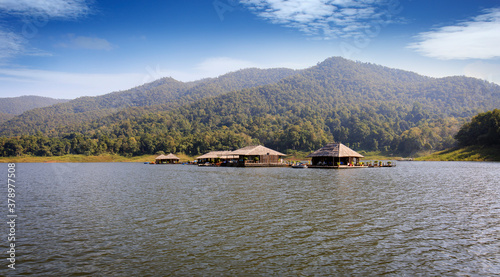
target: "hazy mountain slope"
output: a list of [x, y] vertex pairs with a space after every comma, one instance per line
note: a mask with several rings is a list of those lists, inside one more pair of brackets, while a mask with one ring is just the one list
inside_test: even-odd
[[70, 101], [71, 100], [59, 99], [55, 99], [46, 97], [34, 96], [19, 96], [21, 97], [4, 98], [0, 98], [0, 113], [10, 114], [15, 115], [19, 115], [26, 111], [37, 108], [47, 107], [55, 104], [62, 103]]
[[55, 99], [46, 97], [34, 96], [19, 96], [21, 97], [4, 98], [0, 98], [0, 124], [7, 121], [24, 112], [37, 108], [47, 107], [55, 104], [67, 102], [71, 100], [59, 99]]
[[285, 77], [296, 73], [292, 69], [246, 69], [226, 74], [217, 78], [209, 78], [194, 82], [185, 83], [169, 78], [163, 78], [155, 81], [129, 90], [111, 93], [95, 97], [82, 97], [65, 103], [26, 112], [0, 125], [0, 134], [8, 136], [27, 134], [34, 134], [39, 131], [51, 135], [57, 135], [60, 128], [70, 129], [76, 128], [80, 125], [112, 114], [128, 107], [161, 106], [161, 109], [170, 109], [184, 105], [205, 97], [224, 93], [234, 90], [276, 82]]

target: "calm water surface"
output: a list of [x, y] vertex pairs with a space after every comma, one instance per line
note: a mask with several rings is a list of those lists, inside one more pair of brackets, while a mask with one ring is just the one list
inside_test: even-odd
[[[399, 162], [396, 168], [333, 170], [277, 168], [216, 168], [176, 165], [146, 165], [138, 163], [42, 164], [17, 164], [17, 207], [18, 221], [16, 239], [16, 270], [7, 270], [7, 238], [2, 235], [3, 259], [0, 275], [51, 275], [134, 276], [345, 276], [349, 275], [486, 276], [500, 275], [500, 163], [456, 162]], [[1, 215], [6, 222], [6, 188], [0, 191]], [[8, 164], [1, 164], [0, 169], [6, 179]], [[3, 226], [1, 233], [6, 234], [8, 227]]]

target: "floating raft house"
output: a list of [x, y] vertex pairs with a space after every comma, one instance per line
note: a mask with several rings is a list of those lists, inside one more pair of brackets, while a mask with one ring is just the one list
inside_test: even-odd
[[261, 145], [249, 146], [233, 151], [213, 151], [197, 157], [198, 163], [200, 165], [230, 166], [249, 167], [270, 167], [289, 166], [285, 163], [283, 163], [283, 159], [286, 155], [277, 151], [268, 148]]
[[167, 155], [163, 155], [163, 154], [155, 158], [155, 163], [158, 164], [172, 164], [179, 163], [180, 159], [176, 156], [173, 154], [171, 153]]
[[365, 157], [360, 154], [346, 146], [341, 143], [330, 143], [312, 153], [307, 156], [312, 158], [311, 164], [308, 168], [360, 168], [367, 166], [360, 166], [360, 159]]
[[198, 164], [203, 164], [207, 163], [212, 164], [217, 164], [221, 163], [236, 162], [239, 157], [240, 156], [232, 154], [233, 151], [212, 151], [196, 158], [197, 161], [198, 159]]
[[238, 155], [238, 166], [247, 167], [274, 167], [289, 166], [283, 162], [282, 158], [286, 156], [285, 154], [279, 152], [263, 146], [261, 144], [256, 146], [249, 146], [236, 150], [231, 153], [234, 155]]

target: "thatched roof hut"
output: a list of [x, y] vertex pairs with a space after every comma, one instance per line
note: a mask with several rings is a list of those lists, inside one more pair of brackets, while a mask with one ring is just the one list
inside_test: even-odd
[[241, 166], [250, 166], [251, 164], [256, 165], [277, 165], [282, 163], [280, 158], [286, 156], [285, 154], [279, 152], [263, 146], [261, 145], [255, 146], [249, 146], [236, 150], [231, 153], [239, 156], [239, 162]]
[[358, 164], [360, 159], [364, 157], [364, 156], [360, 154], [346, 146], [341, 143], [330, 143], [312, 153], [307, 156], [312, 158], [312, 166], [316, 165], [333, 166], [353, 164]]
[[284, 154], [279, 152], [263, 146], [262, 145], [259, 145], [255, 146], [248, 146], [231, 152], [235, 155], [246, 156], [253, 156], [266, 155], [283, 156], [287, 156]]
[[178, 157], [171, 153], [167, 155], [164, 155], [162, 154], [155, 158], [155, 163], [158, 164], [165, 164], [169, 163], [169, 164], [173, 163], [177, 163], [181, 160]]
[[215, 161], [216, 159], [225, 160], [237, 159], [238, 157], [238, 155], [236, 155], [232, 154], [232, 151], [212, 151], [196, 158], [199, 162]]

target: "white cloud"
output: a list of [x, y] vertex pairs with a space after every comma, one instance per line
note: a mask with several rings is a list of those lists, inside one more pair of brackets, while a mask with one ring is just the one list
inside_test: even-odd
[[112, 44], [108, 41], [105, 39], [94, 37], [79, 36], [69, 35], [69, 39], [68, 42], [59, 44], [58, 46], [62, 47], [82, 49], [99, 50], [111, 50], [114, 48]]
[[309, 35], [316, 36], [320, 36], [324, 38], [347, 37], [351, 37], [361, 34], [371, 27], [376, 24], [384, 25], [393, 21], [393, 17], [400, 12], [401, 8], [398, 1], [384, 0], [281, 0], [241, 0], [240, 2], [247, 6], [250, 10], [259, 16], [276, 24], [281, 24], [285, 26], [295, 28]]
[[421, 33], [415, 38], [420, 41], [411, 44], [407, 47], [416, 51], [425, 56], [444, 60], [457, 59], [488, 59], [500, 57], [500, 9], [486, 9], [483, 15], [475, 17], [468, 21], [459, 23], [453, 26], [447, 26], [439, 28], [433, 31]]
[[145, 73], [107, 74], [84, 74], [39, 70], [25, 69], [0, 69], [0, 82], [3, 84], [0, 88], [0, 97], [8, 97], [24, 95], [36, 95], [49, 97], [70, 99], [82, 96], [92, 96], [105, 94], [114, 91], [129, 89], [142, 84]]
[[500, 64], [487, 63], [483, 61], [477, 61], [466, 66], [463, 71], [466, 76], [478, 78], [486, 80], [493, 83], [500, 84]]
[[[90, 8], [85, 0], [0, 0], [0, 13], [4, 15], [9, 15], [22, 21], [20, 30], [16, 33], [9, 31], [5, 24], [0, 26], [0, 60], [3, 60], [20, 55], [50, 55], [40, 50], [31, 48], [28, 43], [29, 39], [36, 35], [39, 29], [46, 25], [50, 19], [60, 19], [69, 20], [78, 18], [87, 14], [90, 12]], [[93, 44], [86, 43], [89, 45], [96, 45], [100, 41], [93, 41]], [[100, 47], [109, 47], [101, 43]]]
[[75, 18], [89, 13], [90, 9], [85, 0], [2, 0], [0, 3], [0, 10], [2, 10], [6, 13], [13, 15], [30, 16], [43, 16], [55, 18]]
[[23, 37], [16, 34], [15, 33], [0, 29], [0, 60], [14, 56], [20, 53], [24, 52], [25, 39]]

